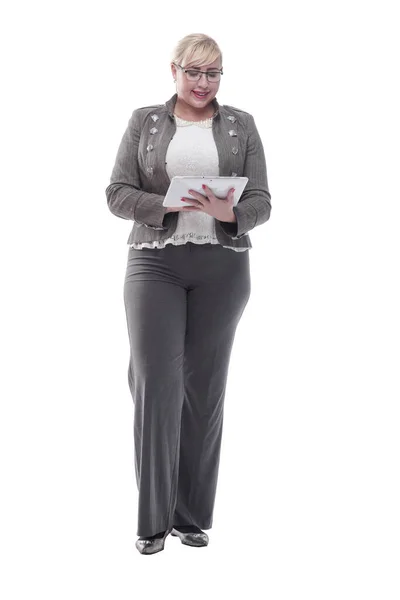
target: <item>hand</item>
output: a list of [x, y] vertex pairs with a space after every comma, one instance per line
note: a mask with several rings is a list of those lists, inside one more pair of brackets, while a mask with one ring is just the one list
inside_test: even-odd
[[203, 185], [206, 195], [201, 194], [193, 190], [189, 190], [189, 193], [196, 199], [190, 198], [182, 198], [183, 201], [188, 202], [199, 209], [220, 221], [227, 222], [237, 222], [236, 216], [233, 210], [234, 193], [235, 189], [233, 188], [230, 189], [226, 198], [217, 198], [209, 187], [205, 185]]
[[200, 210], [200, 208], [196, 206], [182, 206], [184, 205], [176, 207], [174, 206], [170, 206], [166, 207], [166, 213], [170, 212], [189, 211], [196, 211]]

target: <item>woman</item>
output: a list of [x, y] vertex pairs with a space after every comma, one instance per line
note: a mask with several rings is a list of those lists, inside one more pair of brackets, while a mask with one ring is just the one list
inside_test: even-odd
[[[134, 221], [128, 240], [129, 249], [124, 289], [124, 298], [130, 346], [128, 381], [134, 404], [134, 434], [136, 479], [139, 492], [136, 548], [144, 555], [162, 551], [169, 532], [191, 547], [208, 545], [208, 536], [203, 530], [212, 526], [222, 436], [224, 399], [230, 356], [236, 329], [250, 296], [249, 250], [252, 246], [247, 232], [270, 219], [271, 204], [263, 146], [252, 115], [231, 106], [220, 106], [216, 98], [223, 70], [221, 49], [210, 36], [195, 34], [184, 37], [176, 47], [170, 64], [177, 91], [167, 103], [134, 109], [120, 145], [106, 195], [110, 211], [116, 216]], [[217, 199], [207, 187], [202, 194], [192, 191], [179, 208], [164, 207], [162, 203], [173, 175], [244, 176], [250, 178], [239, 202], [234, 207], [232, 192], [224, 199]]]

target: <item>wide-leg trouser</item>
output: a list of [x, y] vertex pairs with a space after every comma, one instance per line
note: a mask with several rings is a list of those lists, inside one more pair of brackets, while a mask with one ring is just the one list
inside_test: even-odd
[[236, 252], [217, 244], [196, 244], [188, 242], [179, 246], [168, 244], [163, 248], [129, 249], [124, 289], [124, 296], [130, 347], [128, 381], [134, 404], [134, 440], [136, 481], [139, 493], [137, 535], [148, 537], [177, 525], [195, 525], [204, 530], [212, 527], [220, 455], [225, 392], [231, 351], [237, 326], [250, 296], [249, 252]]

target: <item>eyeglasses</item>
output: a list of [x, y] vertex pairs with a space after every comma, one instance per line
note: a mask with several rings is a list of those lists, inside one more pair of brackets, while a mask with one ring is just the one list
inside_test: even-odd
[[221, 76], [223, 73], [223, 69], [219, 70], [211, 71], [204, 72], [206, 71], [201, 71], [197, 69], [184, 69], [180, 64], [172, 63], [181, 69], [185, 74], [188, 80], [193, 82], [201, 79], [202, 74], [205, 74], [208, 82], [216, 82], [220, 81]]

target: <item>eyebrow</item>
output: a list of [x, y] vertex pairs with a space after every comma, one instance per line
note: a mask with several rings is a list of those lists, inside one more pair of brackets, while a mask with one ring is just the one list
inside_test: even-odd
[[[217, 71], [221, 70], [216, 67], [212, 67], [205, 70], [209, 71]], [[197, 67], [185, 67], [186, 69], [195, 70], [204, 70]]]

